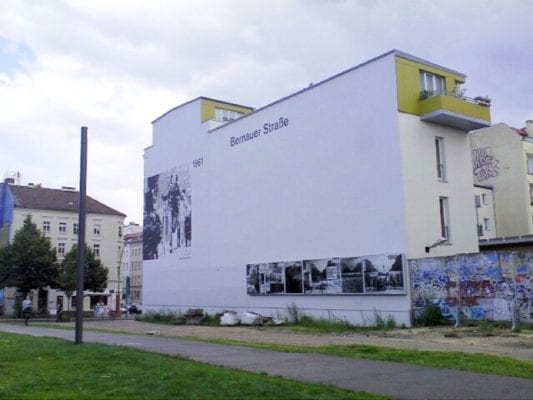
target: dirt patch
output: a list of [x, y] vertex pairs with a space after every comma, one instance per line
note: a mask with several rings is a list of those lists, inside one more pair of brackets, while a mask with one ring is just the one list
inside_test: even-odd
[[512, 357], [518, 359], [533, 360], [533, 334], [513, 333], [502, 330], [482, 331], [469, 327], [455, 329], [451, 327], [399, 329], [388, 331], [375, 331], [362, 333], [324, 334], [297, 333], [283, 326], [245, 327], [241, 326], [219, 327], [192, 325], [164, 325], [141, 322], [130, 319], [114, 320], [84, 321], [84, 328], [126, 332], [138, 334], [152, 334], [173, 337], [195, 337], [201, 339], [226, 339], [260, 343], [269, 343], [314, 346], [362, 344], [385, 346], [408, 349], [443, 351], [456, 351], [472, 353], [481, 353]]

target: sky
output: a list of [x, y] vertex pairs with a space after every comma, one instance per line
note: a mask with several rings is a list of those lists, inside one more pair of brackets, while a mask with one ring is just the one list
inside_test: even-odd
[[3, 179], [10, 173], [20, 171], [20, 184], [37, 183], [49, 188], [80, 187], [80, 129], [88, 126], [87, 194], [127, 215], [126, 221], [142, 222], [143, 192], [143, 152], [152, 142], [152, 121], [170, 109], [196, 97], [203, 96], [258, 108], [393, 49], [397, 49], [467, 75], [465, 94], [470, 97], [481, 95], [491, 97], [492, 122], [521, 128], [533, 117], [533, 0], [439, 0], [210, 0], [77, 0], [2, 0], [0, 18], [0, 172]]

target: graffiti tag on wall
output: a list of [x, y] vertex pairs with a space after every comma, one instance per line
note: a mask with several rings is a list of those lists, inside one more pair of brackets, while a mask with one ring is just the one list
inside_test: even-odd
[[409, 260], [409, 266], [411, 274], [414, 318], [420, 318], [427, 304], [438, 305], [446, 319], [456, 320], [458, 316], [463, 319], [474, 320], [504, 320], [511, 321], [513, 309], [522, 320], [533, 320], [533, 251], [501, 251], [476, 254], [469, 254], [446, 257]]
[[498, 176], [500, 169], [498, 160], [496, 160], [492, 154], [492, 147], [483, 147], [481, 148], [473, 149], [472, 152], [474, 167], [473, 172], [478, 182], [484, 181], [490, 178]]

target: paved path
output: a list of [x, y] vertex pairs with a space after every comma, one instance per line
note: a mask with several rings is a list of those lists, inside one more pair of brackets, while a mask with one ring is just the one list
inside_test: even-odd
[[[193, 360], [221, 366], [266, 373], [309, 382], [329, 384], [357, 391], [365, 391], [384, 395], [399, 399], [493, 399], [504, 400], [533, 399], [533, 380], [475, 373], [421, 367], [398, 363], [354, 359], [315, 354], [296, 354], [254, 349], [243, 347], [222, 345], [170, 338], [84, 331], [82, 341], [115, 345], [121, 345], [157, 353], [183, 356]], [[74, 331], [16, 324], [0, 323], [0, 331], [38, 336], [56, 337], [74, 341]]]

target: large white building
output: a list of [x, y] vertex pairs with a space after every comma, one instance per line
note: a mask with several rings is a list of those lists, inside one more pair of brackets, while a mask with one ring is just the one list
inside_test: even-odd
[[[6, 241], [11, 241], [18, 229], [22, 227], [26, 217], [30, 215], [32, 220], [43, 233], [50, 238], [52, 245], [57, 251], [58, 262], [61, 262], [73, 245], [77, 245], [79, 224], [78, 217], [79, 192], [69, 186], [59, 189], [44, 188], [39, 185], [31, 185], [25, 186], [4, 183], [0, 185], [0, 234]], [[109, 270], [106, 290], [102, 293], [87, 293], [84, 302], [84, 310], [91, 310], [96, 303], [101, 303], [115, 310], [120, 287], [119, 267], [121, 262], [123, 239], [123, 228], [124, 214], [88, 196], [86, 203], [86, 242]], [[60, 303], [66, 311], [75, 305], [75, 300], [71, 299], [72, 304], [67, 304], [67, 297], [59, 291], [50, 288], [45, 296], [40, 296], [38, 301], [34, 301], [34, 306], [39, 307], [40, 311], [46, 311], [53, 314]], [[14, 289], [5, 291], [5, 309], [7, 313], [12, 310], [17, 293]]]
[[396, 322], [410, 324], [411, 305], [406, 259], [478, 252], [474, 194], [468, 131], [490, 125], [490, 109], [486, 99], [468, 99], [462, 95], [463, 74], [404, 53], [394, 50], [257, 110], [234, 104], [201, 97], [174, 108], [153, 121], [153, 145], [145, 150], [145, 190], [143, 300], [146, 309], [181, 309], [201, 307], [209, 312], [250, 310], [269, 315], [284, 314], [290, 304], [311, 315], [344, 319], [354, 323], [372, 322], [376, 314], [395, 317]]

